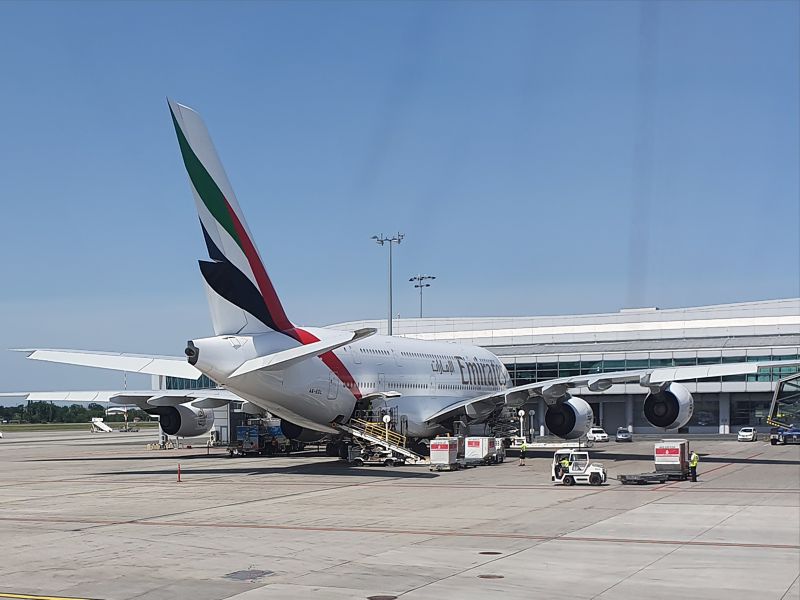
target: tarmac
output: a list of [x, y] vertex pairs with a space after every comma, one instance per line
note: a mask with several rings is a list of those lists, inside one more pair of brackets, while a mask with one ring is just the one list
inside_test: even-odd
[[691, 445], [701, 456], [699, 481], [624, 487], [615, 480], [617, 474], [652, 470], [652, 440], [599, 444], [590, 452], [610, 472], [607, 486], [554, 486], [549, 479], [551, 453], [535, 451], [522, 468], [512, 456], [504, 464], [438, 474], [417, 466], [353, 468], [313, 452], [287, 457], [228, 458], [222, 449], [145, 450], [156, 433], [6, 433], [0, 444], [0, 598], [183, 599], [201, 600], [320, 599], [582, 599], [800, 599], [800, 447], [701, 439]]

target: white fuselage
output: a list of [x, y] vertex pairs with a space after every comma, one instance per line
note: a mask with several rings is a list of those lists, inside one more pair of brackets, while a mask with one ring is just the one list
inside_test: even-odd
[[[298, 346], [298, 342], [283, 334], [271, 333], [221, 336], [193, 341], [199, 349], [197, 368], [238, 395], [273, 414], [303, 427], [320, 431], [336, 431], [330, 427], [331, 422], [347, 423], [361, 397], [382, 392], [398, 392], [400, 397], [370, 396], [372, 410], [397, 409], [397, 414], [407, 418], [407, 435], [417, 438], [429, 437], [443, 431], [440, 425], [426, 423], [427, 418], [443, 408], [456, 402], [504, 390], [511, 384], [508, 372], [500, 360], [489, 351], [475, 346], [375, 335], [331, 351], [339, 363], [333, 369], [319, 357], [309, 358], [282, 370], [260, 370], [236, 377], [227, 376], [246, 360]], [[332, 330], [305, 328], [322, 340]]]

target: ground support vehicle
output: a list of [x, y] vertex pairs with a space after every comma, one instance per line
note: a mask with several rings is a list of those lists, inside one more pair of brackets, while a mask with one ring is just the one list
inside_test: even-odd
[[668, 439], [655, 443], [654, 448], [654, 455], [655, 471], [646, 473], [628, 474], [619, 475], [617, 479], [623, 484], [633, 484], [664, 483], [671, 480], [683, 481], [689, 477], [689, 441], [684, 439]]
[[792, 425], [787, 428], [779, 428], [774, 438], [771, 433], [770, 440], [771, 445], [800, 444], [800, 427]]
[[466, 468], [466, 461], [464, 457], [463, 446], [463, 438], [453, 437], [443, 437], [433, 439], [430, 443], [430, 463], [429, 470], [433, 471], [452, 470], [457, 470], [462, 468]]
[[[568, 486], [578, 484], [601, 485], [607, 481], [607, 472], [601, 463], [591, 463], [588, 452], [563, 449], [557, 451], [554, 455], [551, 470], [551, 481]], [[569, 466], [565, 468], [561, 463], [564, 458], [569, 459]]]
[[236, 441], [228, 449], [229, 456], [264, 455], [272, 455], [289, 454], [293, 448], [291, 441], [285, 437], [280, 428], [280, 421], [276, 419], [252, 419], [245, 425], [236, 426]]
[[380, 465], [390, 467], [405, 464], [405, 458], [401, 456], [396, 456], [392, 451], [377, 445], [367, 445], [363, 446], [355, 444], [348, 447], [348, 463], [354, 466], [375, 465]]

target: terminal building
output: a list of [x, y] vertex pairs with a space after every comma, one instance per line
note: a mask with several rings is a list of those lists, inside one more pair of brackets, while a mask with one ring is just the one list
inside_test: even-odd
[[[397, 319], [393, 325], [393, 334], [420, 339], [455, 342], [482, 346], [501, 357], [516, 385], [549, 379], [590, 373], [661, 367], [791, 359], [800, 359], [800, 298], [674, 309], [625, 309], [615, 313], [561, 316]], [[747, 424], [767, 430], [766, 419], [777, 381], [798, 371], [797, 367], [781, 367], [753, 375], [716, 378], [683, 382], [695, 398], [694, 415], [683, 433], [730, 433]], [[595, 394], [586, 388], [574, 392], [589, 402], [593, 409], [596, 423], [612, 433], [619, 427], [642, 433], [658, 431], [643, 418], [643, 403], [647, 390], [637, 385], [623, 384]], [[539, 400], [524, 408], [531, 410], [531, 428], [539, 435], [546, 435], [544, 400]], [[337, 324], [330, 327], [348, 329], [374, 327], [382, 334], [387, 331], [386, 320], [365, 320]]]

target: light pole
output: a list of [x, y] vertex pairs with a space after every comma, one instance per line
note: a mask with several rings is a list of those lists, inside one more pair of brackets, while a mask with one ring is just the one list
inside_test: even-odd
[[521, 409], [518, 412], [518, 414], [520, 422], [520, 429], [519, 427], [520, 435], [524, 438], [522, 439], [527, 439], [525, 435], [524, 436], [523, 424], [523, 420], [526, 413], [525, 410]]
[[414, 286], [415, 288], [419, 288], [419, 299], [420, 303], [419, 312], [419, 317], [422, 318], [423, 316], [423, 288], [431, 287], [431, 284], [424, 282], [427, 280], [433, 280], [437, 278], [434, 276], [424, 275], [420, 275], [422, 274], [409, 278], [409, 282], [416, 282]]
[[392, 314], [392, 248], [393, 244], [399, 244], [404, 237], [404, 234], [398, 233], [391, 237], [386, 237], [382, 234], [379, 236], [372, 236], [372, 239], [382, 246], [388, 242], [389, 248], [389, 267], [388, 286], [389, 290], [388, 319], [388, 335], [392, 336], [392, 323], [393, 321]]
[[389, 424], [391, 420], [391, 416], [387, 414], [384, 414], [382, 418], [382, 419], [385, 424], [385, 432], [387, 448], [388, 450], [389, 440]]

